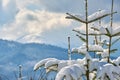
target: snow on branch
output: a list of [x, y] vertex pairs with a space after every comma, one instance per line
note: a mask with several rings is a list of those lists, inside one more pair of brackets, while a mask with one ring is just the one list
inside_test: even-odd
[[[78, 48], [74, 48], [72, 49], [72, 53], [77, 53], [84, 54], [84, 56], [87, 52], [86, 45], [83, 44], [83, 45]], [[103, 50], [102, 46], [98, 45], [88, 45], [88, 49], [89, 47], [88, 51], [99, 52], [103, 52]]]
[[100, 59], [93, 59], [91, 60], [90, 60], [89, 64], [89, 68], [90, 72], [94, 71], [98, 71], [103, 65], [107, 64], [107, 62], [101, 61], [98, 60]]
[[88, 23], [90, 23], [98, 20], [105, 17], [115, 13], [118, 13], [116, 12], [111, 13], [111, 12], [105, 10], [101, 10], [101, 11], [96, 12], [89, 16], [88, 17]]
[[120, 36], [120, 25], [119, 27], [113, 28], [112, 29], [112, 36]]
[[[118, 36], [120, 36], [120, 26], [116, 27], [112, 27], [108, 26], [106, 27], [94, 25], [92, 25], [92, 26], [88, 28], [88, 34], [92, 36], [99, 35], [104, 35], [113, 37]], [[86, 35], [85, 31], [78, 28], [74, 28], [76, 29], [73, 29], [73, 31], [77, 32], [77, 33], [82, 35], [85, 36]]]
[[[60, 60], [53, 58], [49, 58], [42, 60], [35, 65], [34, 70], [38, 69], [39, 67], [44, 65], [45, 69], [46, 67], [46, 72], [54, 71], [54, 70], [58, 72], [56, 76], [55, 80], [64, 80], [62, 79], [69, 80], [81, 80], [86, 73], [86, 63], [87, 57], [86, 57], [82, 59], [72, 60]], [[116, 58], [118, 59], [112, 61], [112, 64], [102, 61], [104, 60], [99, 61], [99, 59], [89, 59], [89, 70], [91, 74], [91, 80], [95, 77], [98, 79], [96, 80], [104, 80], [106, 76], [108, 76], [110, 80], [116, 80], [117, 77], [119, 80], [120, 76], [120, 57]], [[96, 73], [93, 72], [96, 71]]]
[[[118, 36], [120, 36], [120, 26], [116, 27], [112, 27], [108, 26], [107, 27], [103, 27], [97, 28], [101, 34], [102, 34], [113, 37]], [[95, 26], [94, 28], [96, 28]], [[92, 26], [92, 28], [93, 28], [93, 27]]]
[[108, 49], [104, 49], [103, 52], [98, 52], [95, 54], [101, 55], [102, 58], [107, 58], [109, 55]]
[[[97, 35], [103, 35], [107, 34], [106, 31], [106, 29], [102, 27], [101, 28], [91, 27], [89, 28], [88, 29], [88, 35], [94, 36]], [[85, 31], [84, 31], [80, 29], [74, 29], [72, 30], [84, 36], [86, 36], [86, 35]], [[96, 29], [97, 29], [97, 30], [96, 31]]]
[[52, 60], [57, 60], [54, 58], [46, 58], [48, 59], [44, 59], [35, 64], [34, 69], [34, 71], [38, 70], [40, 67], [44, 66], [46, 62]]
[[72, 65], [65, 67], [60, 70], [56, 76], [55, 80], [64, 80], [62, 79], [68, 80], [72, 80], [70, 79], [75, 80], [80, 80], [82, 75], [86, 73], [86, 71], [84, 67], [77, 64], [73, 64], [75, 65]]
[[79, 21], [83, 23], [86, 23], [85, 19], [84, 19], [79, 15], [73, 15], [69, 13], [65, 13], [69, 16], [65, 17], [68, 19], [73, 19]]
[[113, 62], [116, 66], [120, 66], [120, 57], [116, 58], [118, 59], [113, 60]]
[[47, 73], [51, 71], [51, 70], [55, 71], [59, 70], [57, 68], [58, 66], [58, 62], [59, 64], [60, 60], [55, 59], [57, 60], [50, 60], [46, 62], [44, 68], [45, 66], [46, 70]]
[[89, 45], [89, 51], [99, 52], [103, 52], [103, 50], [102, 46], [98, 45], [94, 44], [96, 45]]
[[119, 76], [120, 72], [120, 67], [115, 66], [111, 64], [106, 64], [102, 67], [101, 67], [97, 74], [97, 80], [100, 79], [100, 80], [104, 80], [107, 75], [109, 79], [110, 80], [117, 80], [115, 76], [114, 77], [114, 73], [118, 74], [119, 79], [118, 80], [120, 79], [120, 74]]
[[64, 67], [69, 66], [75, 64], [83, 65], [85, 62], [84, 63], [85, 60], [84, 59], [70, 60], [60, 60], [53, 58], [46, 58], [48, 59], [44, 59], [35, 64], [34, 69], [34, 70], [38, 70], [39, 68], [43, 66], [46, 70], [47, 73], [51, 71], [59, 71]]
[[83, 23], [90, 23], [98, 20], [105, 17], [115, 13], [118, 13], [116, 12], [111, 13], [111, 12], [105, 10], [101, 10], [101, 11], [96, 12], [89, 16], [88, 17], [88, 21], [85, 21], [85, 17], [84, 19], [83, 16], [79, 15], [73, 15], [69, 13], [65, 13], [69, 16], [65, 17], [68, 19], [73, 19], [79, 21]]

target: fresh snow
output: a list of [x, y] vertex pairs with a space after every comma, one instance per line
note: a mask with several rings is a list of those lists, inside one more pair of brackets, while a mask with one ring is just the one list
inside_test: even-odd
[[120, 26], [117, 27], [112, 29], [113, 31], [112, 30], [112, 35], [119, 33], [120, 36]]
[[65, 80], [79, 80], [84, 73], [85, 75], [85, 71], [84, 67], [81, 66], [77, 64], [73, 64], [75, 65], [72, 65], [65, 67], [60, 70], [56, 76], [55, 80], [63, 80], [65, 77]]
[[[54, 58], [50, 58], [44, 59], [39, 62], [34, 66], [34, 70], [36, 70], [43, 66], [44, 66], [45, 69], [46, 67], [46, 72], [54, 71], [54, 70], [58, 72], [56, 76], [56, 79], [54, 80], [64, 80], [62, 79], [69, 80], [81, 80], [83, 77], [80, 76], [85, 75], [87, 67], [86, 69], [87, 60], [86, 62], [87, 59], [88, 61], [87, 55], [86, 57], [82, 59], [72, 60], [59, 60]], [[119, 80], [120, 78], [120, 57], [119, 57], [116, 59], [111, 61], [112, 63], [112, 64], [105, 62], [107, 61], [101, 60], [101, 61], [98, 59], [89, 59], [89, 71], [91, 72], [90, 75], [90, 80], [92, 80], [95, 76], [96, 74], [97, 80], [104, 80], [106, 75], [111, 79], [109, 80]], [[90, 54], [85, 54], [88, 55]], [[113, 65], [114, 64], [116, 65]]]
[[44, 66], [46, 62], [52, 60], [57, 60], [54, 58], [46, 58], [48, 59], [44, 59], [35, 64], [34, 69], [34, 70], [38, 70], [40, 67]]
[[[101, 11], [98, 11], [88, 16], [88, 22], [97, 19], [97, 18], [100, 18], [106, 15], [111, 14], [111, 12], [106, 10], [101, 10]], [[67, 13], [69, 15], [66, 18], [68, 18], [68, 19], [75, 19], [76, 20], [75, 18], [79, 19], [81, 22], [86, 22], [85, 19], [82, 15], [71, 15], [71, 14]], [[74, 18], [74, 17], [76, 17]]]
[[96, 44], [94, 45], [89, 45], [89, 51], [91, 51], [102, 52], [103, 50], [102, 46]]
[[110, 14], [110, 12], [105, 10], [100, 10], [102, 11], [98, 11], [88, 16], [88, 20], [90, 21], [102, 16], [106, 14]]
[[[88, 34], [90, 35], [94, 35], [92, 36], [96, 35], [100, 35], [107, 34], [105, 27], [99, 26], [92, 26], [88, 28]], [[84, 30], [81, 28], [76, 28], [72, 30], [82, 34], [86, 34], [85, 30]], [[96, 29], [96, 30], [95, 31], [95, 29]]]
[[[85, 54], [87, 53], [86, 45], [83, 45], [77, 48], [72, 48], [72, 53], [76, 53]], [[88, 45], [88, 49], [89, 51], [102, 52], [103, 50], [102, 46], [98, 45], [94, 44], [96, 45]]]
[[[98, 26], [94, 24], [92, 25], [88, 28], [88, 34], [90, 35], [94, 35], [92, 36], [96, 35], [100, 35], [109, 34], [112, 36], [116, 35], [119, 36], [120, 36], [120, 26], [116, 27], [112, 27], [108, 26], [108, 25], [104, 27], [102, 26]], [[85, 31], [84, 32], [82, 28], [74, 28], [76, 29], [72, 29], [75, 31], [82, 34], [86, 34]], [[109, 33], [107, 31], [108, 29]], [[106, 29], [107, 29], [107, 30], [106, 31]]]
[[[110, 34], [112, 37], [113, 35], [117, 34], [118, 37], [120, 35], [120, 26], [116, 27], [113, 26], [112, 28], [111, 26], [107, 25], [103, 27], [103, 26], [91, 25], [91, 28], [89, 28], [89, 34], [93, 34], [94, 35], [94, 34]], [[98, 30], [97, 31], [96, 30], [93, 30], [93, 28]], [[107, 30], [110, 32], [108, 33]], [[106, 29], [108, 29], [106, 30]], [[92, 28], [92, 29], [91, 29]]]
[[113, 60], [113, 63], [118, 66], [120, 66], [120, 57], [116, 58], [118, 59]]
[[109, 52], [108, 49], [104, 49], [103, 52], [97, 52], [95, 53], [101, 55], [102, 58], [107, 58], [109, 56]]
[[[118, 67], [108, 63], [108, 64], [103, 65], [103, 67], [100, 67], [102, 68], [98, 71], [97, 75], [97, 79], [104, 80], [106, 75], [107, 76], [111, 79], [109, 80], [118, 80], [120, 79], [120, 67]], [[117, 79], [115, 79], [117, 78], [113, 76], [116, 74], [118, 74], [119, 76], [119, 78]]]
[[100, 32], [96, 30], [89, 28], [88, 30], [88, 34], [95, 35], [100, 34]]

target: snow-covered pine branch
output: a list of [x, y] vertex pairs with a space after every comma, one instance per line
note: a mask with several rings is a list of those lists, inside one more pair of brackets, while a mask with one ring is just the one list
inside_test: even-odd
[[65, 13], [69, 16], [65, 17], [68, 19], [73, 19], [80, 22], [85, 23], [90, 23], [98, 20], [105, 17], [115, 13], [118, 13], [116, 12], [111, 13], [110, 11], [102, 10], [100, 11], [98, 11], [88, 16], [88, 21], [86, 21], [84, 17], [81, 15], [73, 15], [69, 13]]
[[[86, 54], [87, 52], [86, 45], [84, 44], [78, 48], [74, 48], [72, 49], [72, 53], [77, 53]], [[103, 50], [102, 46], [98, 45], [88, 45], [88, 49], [89, 47], [88, 51], [93, 52], [103, 52]]]
[[68, 66], [67, 66], [61, 69], [56, 76], [55, 80], [64, 80], [62, 79], [69, 80], [81, 80], [82, 79], [82, 75], [86, 74], [86, 71], [84, 66], [81, 66], [77, 64], [72, 65]]
[[35, 64], [34, 69], [34, 71], [38, 70], [40, 67], [44, 66], [46, 62], [52, 60], [57, 60], [54, 58], [46, 58], [48, 59], [44, 59]]
[[[108, 63], [108, 64], [103, 65], [103, 67], [100, 67], [102, 68], [98, 71], [97, 76], [97, 80], [101, 79], [99, 80], [105, 80], [105, 77], [108, 77], [109, 79], [110, 80], [119, 80], [120, 79], [120, 74], [119, 76], [120, 72], [120, 67], [116, 66], [113, 65]], [[117, 77], [114, 76], [114, 73], [118, 74]], [[118, 76], [119, 78], [117, 79]]]

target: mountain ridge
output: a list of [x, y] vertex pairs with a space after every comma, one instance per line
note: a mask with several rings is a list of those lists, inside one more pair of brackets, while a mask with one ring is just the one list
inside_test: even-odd
[[67, 59], [67, 49], [66, 49], [59, 47], [47, 44], [33, 43], [21, 43], [13, 41], [11, 41], [0, 39], [0, 59], [1, 57], [0, 62], [0, 74], [4, 74], [9, 77], [14, 77], [13, 74], [14, 76], [13, 72], [15, 71], [19, 71], [18, 70], [19, 65], [22, 65], [23, 67], [23, 74], [25, 74], [25, 73], [33, 70], [33, 66], [39, 61], [43, 59], [51, 57], [61, 59]]

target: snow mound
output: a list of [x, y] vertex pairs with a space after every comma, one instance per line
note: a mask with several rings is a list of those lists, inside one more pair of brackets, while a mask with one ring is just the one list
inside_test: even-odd
[[55, 80], [63, 80], [64, 77], [65, 79], [66, 80], [71, 80], [71, 79], [75, 80], [79, 80], [84, 73], [85, 75], [85, 71], [84, 67], [77, 65], [79, 64], [76, 64], [72, 65], [65, 67], [60, 70], [56, 76]]

